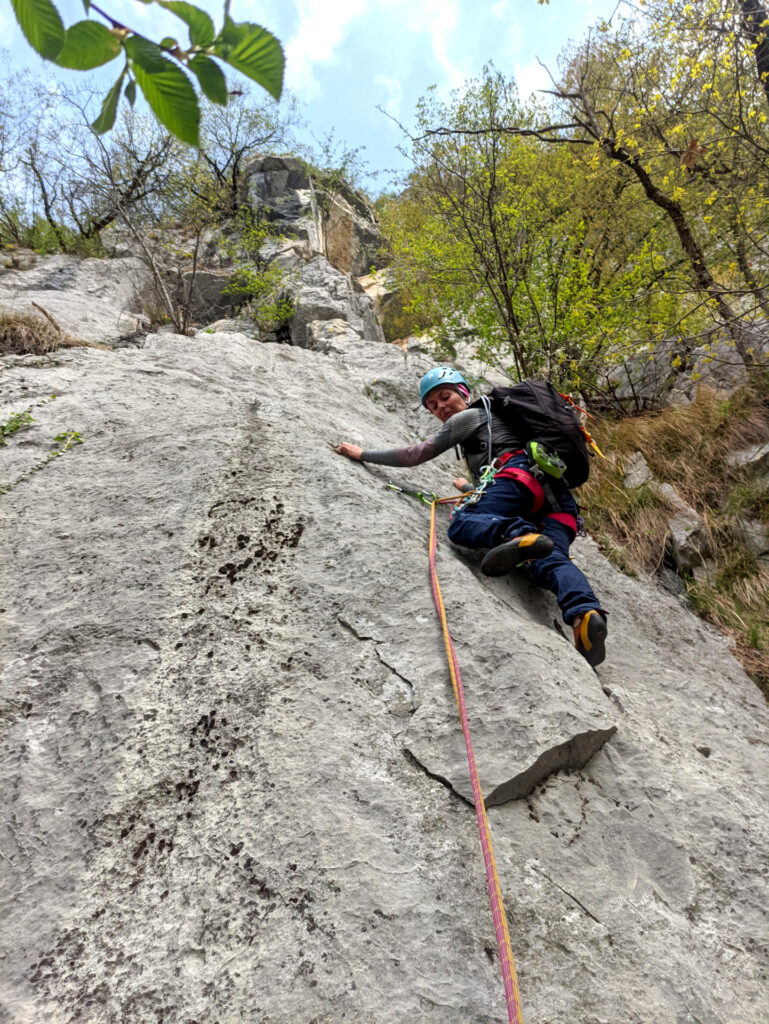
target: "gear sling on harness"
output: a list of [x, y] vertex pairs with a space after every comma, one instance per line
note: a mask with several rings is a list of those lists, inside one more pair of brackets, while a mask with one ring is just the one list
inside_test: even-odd
[[452, 639], [449, 631], [445, 608], [435, 565], [435, 556], [437, 547], [436, 528], [436, 509], [439, 504], [454, 503], [460, 499], [456, 498], [434, 499], [431, 503], [429, 554], [430, 578], [435, 605], [441, 624], [449, 671], [465, 742], [477, 823], [483, 855], [506, 1000], [509, 1024], [523, 1024], [519, 992], [507, 921], [503, 903], [486, 810], [479, 779], [472, 744], [460, 671]]

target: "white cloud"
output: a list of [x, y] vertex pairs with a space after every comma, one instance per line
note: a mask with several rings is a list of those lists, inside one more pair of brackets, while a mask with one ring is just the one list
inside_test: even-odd
[[469, 75], [457, 65], [450, 55], [450, 45], [453, 39], [461, 49], [462, 41], [456, 37], [459, 20], [459, 5], [457, 0], [422, 0], [418, 7], [407, 4], [406, 9], [406, 27], [411, 31], [424, 34], [428, 37], [433, 56], [445, 75], [444, 81], [438, 84], [445, 90], [460, 87]]
[[535, 60], [522, 67], [516, 63], [515, 76], [520, 98], [525, 101], [530, 95], [540, 89], [547, 89], [552, 88], [552, 82], [546, 70]]
[[384, 106], [388, 114], [396, 118], [400, 117], [401, 106], [403, 98], [403, 85], [401, 81], [391, 76], [379, 74], [375, 76], [373, 80], [373, 84], [382, 88], [385, 93], [385, 97]]
[[338, 48], [345, 39], [350, 24], [365, 13], [368, 0], [298, 0], [297, 7], [299, 22], [295, 33], [288, 41], [285, 47], [288, 84], [304, 99], [309, 100], [315, 97], [321, 89], [313, 71], [316, 64], [334, 60]]

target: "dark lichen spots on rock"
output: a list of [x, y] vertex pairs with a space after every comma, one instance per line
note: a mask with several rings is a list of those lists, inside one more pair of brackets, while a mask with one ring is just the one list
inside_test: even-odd
[[135, 862], [147, 854], [149, 848], [154, 842], [156, 838], [156, 832], [149, 832], [134, 848], [132, 852], [132, 857]]
[[177, 795], [177, 802], [185, 801], [189, 803], [193, 800], [198, 791], [200, 784], [199, 778], [187, 781], [183, 781], [176, 783], [175, 788]]
[[[273, 496], [268, 502], [260, 520], [254, 517], [253, 509], [248, 512], [249, 532], [244, 532], [240, 507], [236, 503], [221, 515], [221, 526], [215, 539], [210, 533], [197, 538], [198, 547], [207, 554], [215, 547], [236, 554], [241, 553], [246, 557], [231, 557], [217, 567], [217, 577], [224, 577], [232, 586], [245, 578], [249, 571], [258, 570], [260, 574], [269, 574], [280, 559], [282, 552], [297, 547], [304, 530], [304, 523], [299, 519], [292, 519], [287, 515], [285, 506], [278, 496]], [[206, 595], [216, 583], [216, 579], [210, 579], [205, 588]], [[236, 520], [230, 527], [232, 516]]]
[[240, 563], [230, 562], [226, 563], [218, 568], [218, 573], [226, 577], [232, 586], [237, 580], [239, 575], [247, 569], [254, 561], [253, 557], [249, 556]]
[[201, 716], [196, 724], [192, 729], [192, 734], [195, 735], [200, 731], [204, 736], [208, 737], [215, 726], [217, 713], [215, 709], [210, 712]]

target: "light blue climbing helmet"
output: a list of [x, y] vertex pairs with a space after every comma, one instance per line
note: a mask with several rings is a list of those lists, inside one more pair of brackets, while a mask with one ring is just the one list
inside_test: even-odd
[[426, 408], [426, 396], [437, 387], [448, 385], [462, 385], [466, 388], [469, 396], [470, 388], [462, 373], [452, 368], [444, 366], [435, 368], [429, 371], [421, 378], [419, 392], [422, 405]]

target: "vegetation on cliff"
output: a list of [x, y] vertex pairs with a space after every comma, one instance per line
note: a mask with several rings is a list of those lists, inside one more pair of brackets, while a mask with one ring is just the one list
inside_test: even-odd
[[477, 337], [481, 355], [515, 375], [539, 373], [588, 393], [597, 386], [597, 367], [670, 338], [680, 339], [680, 360], [718, 331], [748, 365], [757, 360], [769, 306], [766, 282], [769, 197], [765, 26], [738, 0], [652, 0], [638, 8], [625, 7], [564, 55], [547, 104], [520, 100], [513, 81], [491, 66], [444, 102], [430, 92], [420, 104], [405, 143], [412, 163], [401, 191], [379, 202], [397, 283], [404, 289], [415, 328], [433, 327], [440, 345], [449, 355], [458, 338]]

